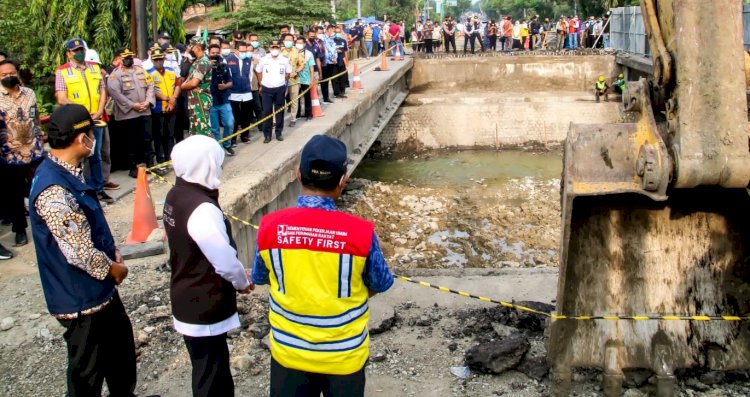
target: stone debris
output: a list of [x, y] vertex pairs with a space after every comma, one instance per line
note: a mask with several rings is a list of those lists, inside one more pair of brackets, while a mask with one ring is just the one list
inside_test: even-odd
[[519, 335], [502, 340], [484, 343], [475, 346], [467, 351], [465, 357], [467, 365], [471, 368], [480, 371], [488, 373], [501, 374], [506, 371], [516, 368], [520, 364], [530, 347], [528, 340]]
[[0, 320], [0, 330], [5, 331], [9, 330], [14, 327], [15, 323], [15, 320], [11, 317], [7, 317]]

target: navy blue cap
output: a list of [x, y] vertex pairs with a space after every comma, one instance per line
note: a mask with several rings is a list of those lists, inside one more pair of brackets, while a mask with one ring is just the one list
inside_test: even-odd
[[75, 38], [68, 40], [65, 45], [66, 50], [70, 51], [79, 48], [85, 48], [86, 46], [85, 41], [79, 38]]
[[303, 177], [308, 179], [321, 181], [333, 178], [340, 179], [346, 172], [346, 166], [351, 163], [347, 156], [347, 149], [345, 144], [341, 141], [335, 138], [324, 135], [315, 135], [307, 142], [302, 151], [300, 165], [300, 171]]

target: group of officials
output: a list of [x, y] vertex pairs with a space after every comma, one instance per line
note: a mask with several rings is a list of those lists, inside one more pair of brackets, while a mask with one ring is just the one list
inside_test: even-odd
[[[163, 217], [170, 250], [171, 281], [170, 292], [174, 329], [183, 336], [192, 364], [192, 390], [194, 396], [234, 396], [234, 385], [230, 371], [227, 332], [240, 326], [237, 310], [237, 294], [249, 294], [257, 284], [269, 284], [269, 311], [271, 355], [270, 396], [363, 396], [365, 383], [364, 366], [369, 354], [368, 297], [391, 288], [394, 279], [385, 261], [372, 223], [336, 210], [335, 204], [347, 182], [348, 149], [339, 139], [316, 134], [303, 148], [297, 175], [304, 191], [294, 207], [264, 216], [258, 232], [256, 252], [251, 275], [238, 258], [230, 224], [219, 206], [219, 184], [225, 152], [214, 138], [196, 134], [175, 145], [171, 155], [177, 181], [165, 200]], [[37, 169], [31, 188], [29, 210], [43, 290], [50, 313], [65, 327], [64, 338], [68, 347], [67, 396], [100, 396], [104, 380], [112, 397], [136, 395], [136, 357], [132, 327], [117, 289], [129, 272], [118, 250], [98, 200], [96, 188], [84, 182], [81, 163], [96, 151], [96, 122], [86, 107], [78, 104], [62, 105], [51, 115], [48, 134], [51, 151]]]

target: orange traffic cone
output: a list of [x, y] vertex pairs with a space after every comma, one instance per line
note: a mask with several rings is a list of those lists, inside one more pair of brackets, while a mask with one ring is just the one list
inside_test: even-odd
[[133, 217], [133, 225], [131, 231], [126, 238], [125, 243], [129, 245], [146, 242], [150, 234], [158, 227], [155, 209], [150, 193], [145, 167], [138, 167], [135, 194]]
[[357, 63], [355, 61], [354, 63], [353, 78], [352, 89], [361, 89], [363, 88], [361, 82], [360, 74]]
[[386, 71], [388, 70], [387, 59], [386, 51], [383, 51], [381, 54], [381, 60], [380, 71]]
[[[311, 93], [312, 113], [313, 117], [322, 117], [325, 115], [322, 110], [318, 96], [317, 91], [317, 82], [312, 77], [311, 82]], [[328, 85], [328, 82], [324, 83]]]

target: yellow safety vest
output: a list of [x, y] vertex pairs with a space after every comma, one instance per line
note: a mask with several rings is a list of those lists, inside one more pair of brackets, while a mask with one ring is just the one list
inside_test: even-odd
[[95, 64], [87, 64], [84, 73], [71, 64], [62, 65], [62, 75], [67, 91], [67, 97], [72, 103], [82, 105], [91, 113], [95, 113], [99, 110], [100, 92], [100, 87], [102, 76], [99, 66]]
[[[165, 67], [164, 76], [155, 69], [149, 74], [153, 77], [154, 87], [162, 94], [169, 98], [173, 96], [176, 82], [176, 73], [169, 68]], [[168, 103], [167, 101], [160, 101], [160, 106], [156, 106], [153, 110], [156, 112], [164, 112]]]
[[599, 91], [603, 91], [606, 87], [606, 82], [601, 82], [597, 81], [596, 86], [597, 84], [597, 88]]
[[350, 215], [334, 211], [293, 208], [267, 215], [262, 222], [258, 235], [258, 250], [270, 275], [270, 300], [269, 321], [271, 326], [270, 339], [272, 357], [284, 367], [307, 372], [337, 375], [347, 375], [358, 371], [364, 366], [369, 354], [368, 320], [369, 316], [368, 289], [363, 280], [366, 259], [373, 233], [373, 224]]

